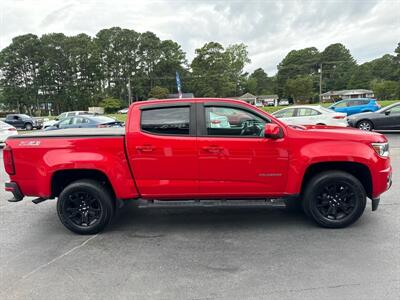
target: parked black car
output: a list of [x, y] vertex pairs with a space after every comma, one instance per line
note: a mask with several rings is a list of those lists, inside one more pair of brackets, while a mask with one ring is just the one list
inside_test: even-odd
[[35, 128], [40, 130], [43, 126], [43, 119], [39, 118], [36, 119], [29, 116], [25, 114], [8, 114], [5, 120], [3, 121], [17, 128], [22, 129], [31, 130]]
[[105, 116], [81, 115], [77, 115], [79, 116], [68, 117], [56, 123], [52, 126], [45, 128], [46, 131], [51, 130], [63, 129], [74, 128], [92, 128], [115, 127], [122, 127], [123, 123], [116, 120], [112, 118]]
[[390, 105], [379, 110], [375, 112], [362, 113], [353, 115], [348, 117], [348, 123], [350, 126], [369, 131], [374, 130], [400, 130], [400, 102]]

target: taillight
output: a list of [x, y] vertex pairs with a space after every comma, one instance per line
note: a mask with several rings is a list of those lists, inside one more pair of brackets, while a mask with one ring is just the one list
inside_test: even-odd
[[13, 175], [15, 174], [15, 170], [13, 156], [11, 148], [7, 145], [3, 150], [3, 158], [5, 169], [5, 170], [9, 175]]
[[9, 130], [7, 131], [16, 131], [17, 129], [13, 127], [11, 127], [7, 129]]
[[96, 128], [105, 128], [110, 126], [104, 124], [100, 124], [96, 126], [98, 127]]
[[347, 117], [345, 116], [335, 116], [332, 118], [337, 119], [344, 119]]

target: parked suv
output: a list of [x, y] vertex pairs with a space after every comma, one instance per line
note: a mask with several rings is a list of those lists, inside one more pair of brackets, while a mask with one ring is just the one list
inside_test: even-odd
[[368, 112], [373, 112], [379, 110], [381, 107], [376, 101], [375, 99], [365, 98], [361, 98], [359, 99], [352, 99], [344, 100], [337, 102], [329, 107], [331, 109], [337, 112], [342, 112], [348, 114], [346, 115], [351, 115], [359, 113]]
[[43, 119], [39, 118], [33, 118], [25, 114], [10, 114], [6, 116], [5, 122], [17, 128], [29, 130], [31, 130], [35, 128], [40, 130], [43, 126]]
[[49, 120], [45, 122], [44, 121], [43, 128], [45, 129], [49, 127], [53, 126], [60, 121], [68, 117], [71, 117], [81, 115], [93, 115], [95, 114], [87, 111], [69, 111], [71, 112], [66, 112], [62, 113], [53, 120]]

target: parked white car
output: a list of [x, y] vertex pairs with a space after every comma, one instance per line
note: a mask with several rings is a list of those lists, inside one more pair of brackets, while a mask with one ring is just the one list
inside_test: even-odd
[[117, 113], [122, 114], [127, 114], [129, 110], [129, 108], [125, 108], [117, 111], [119, 112]]
[[280, 110], [273, 113], [273, 115], [288, 124], [297, 125], [320, 125], [341, 126], [345, 127], [348, 126], [346, 113], [339, 113], [324, 107], [318, 106], [301, 105], [299, 106], [293, 106], [286, 108]]
[[57, 122], [66, 118], [69, 117], [80, 115], [94, 115], [94, 113], [86, 111], [69, 111], [71, 112], [66, 112], [62, 113], [53, 120], [48, 120], [43, 123], [43, 129], [45, 129], [48, 127], [50, 127], [57, 123]]
[[18, 134], [17, 129], [11, 125], [8, 124], [2, 121], [0, 121], [0, 146], [3, 147], [6, 139], [10, 136], [13, 136]]

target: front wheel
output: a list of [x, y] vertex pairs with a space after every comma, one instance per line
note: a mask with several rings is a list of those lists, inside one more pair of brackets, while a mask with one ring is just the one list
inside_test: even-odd
[[359, 180], [352, 175], [348, 173], [340, 171], [328, 171], [319, 174], [312, 178], [305, 189], [303, 200], [303, 208], [306, 214], [314, 220], [319, 226], [330, 228], [342, 228], [350, 225], [358, 220], [363, 213], [366, 205], [366, 192]]
[[30, 123], [26, 123], [24, 127], [24, 129], [29, 131], [33, 129], [33, 125]]
[[59, 196], [57, 204], [57, 211], [60, 220], [65, 227], [73, 232], [80, 234], [95, 234], [103, 230], [110, 222], [114, 213], [113, 199], [108, 190], [97, 181], [89, 180], [80, 180], [72, 183], [63, 190]]
[[372, 123], [368, 120], [361, 120], [361, 121], [357, 123], [357, 128], [362, 129], [360, 130], [370, 131], [374, 128], [373, 127]]

